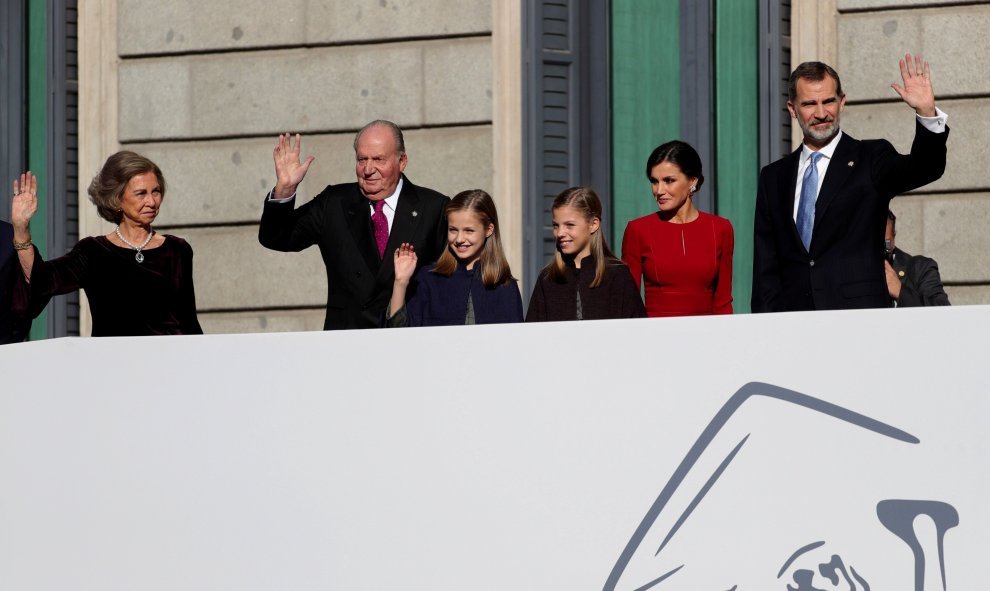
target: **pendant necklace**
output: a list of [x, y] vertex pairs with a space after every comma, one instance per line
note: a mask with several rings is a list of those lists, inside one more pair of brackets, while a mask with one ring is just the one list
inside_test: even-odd
[[141, 251], [146, 247], [154, 235], [154, 231], [149, 226], [149, 232], [147, 237], [141, 245], [139, 246], [133, 244], [123, 237], [119, 229], [119, 223], [114, 230], [118, 238], [123, 242], [133, 249], [137, 251], [135, 255], [135, 259], [138, 263], [142, 263], [145, 258]]

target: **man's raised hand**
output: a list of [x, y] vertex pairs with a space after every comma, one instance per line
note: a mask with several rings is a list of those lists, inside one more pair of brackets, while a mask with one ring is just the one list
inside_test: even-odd
[[290, 133], [280, 134], [273, 152], [277, 180], [273, 195], [273, 199], [285, 199], [290, 197], [295, 193], [298, 186], [305, 176], [311, 163], [316, 159], [310, 155], [304, 162], [300, 161], [301, 137], [297, 132], [294, 143]]
[[890, 85], [908, 105], [915, 109], [917, 114], [924, 117], [936, 117], [934, 92], [932, 88], [930, 77], [930, 68], [927, 61], [922, 62], [921, 55], [915, 55], [912, 60], [912, 56], [909, 52], [899, 63], [903, 82], [903, 86], [894, 83]]

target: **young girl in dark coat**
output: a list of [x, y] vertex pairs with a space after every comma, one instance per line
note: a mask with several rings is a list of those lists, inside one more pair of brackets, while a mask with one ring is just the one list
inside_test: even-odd
[[601, 200], [592, 189], [585, 187], [572, 187], [559, 194], [552, 204], [553, 234], [558, 246], [554, 258], [542, 272], [533, 290], [526, 318], [526, 322], [539, 321], [581, 320], [646, 317], [646, 313], [639, 291], [627, 266], [612, 253], [603, 236]]
[[481, 190], [469, 190], [457, 194], [445, 208], [448, 227], [448, 246], [435, 265], [424, 266], [415, 276], [415, 292], [407, 303], [406, 296], [416, 265], [416, 255], [411, 245], [404, 243], [394, 253], [395, 277], [391, 301], [386, 314], [386, 325], [390, 327], [405, 326], [431, 326], [519, 322], [523, 320], [521, 298], [516, 280], [511, 275], [510, 268], [502, 248], [495, 205], [490, 195]]

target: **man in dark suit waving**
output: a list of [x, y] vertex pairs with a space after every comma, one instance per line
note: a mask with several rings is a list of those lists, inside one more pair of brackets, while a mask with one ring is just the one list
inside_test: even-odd
[[446, 223], [444, 211], [448, 198], [435, 191], [414, 185], [402, 174], [407, 162], [402, 131], [393, 123], [377, 119], [357, 132], [354, 143], [357, 182], [328, 187], [311, 201], [296, 209], [294, 203], [296, 190], [314, 159], [300, 160], [300, 135], [296, 135], [294, 144], [288, 134], [280, 136], [274, 152], [277, 183], [266, 199], [258, 239], [266, 248], [288, 252], [300, 251], [314, 244], [319, 246], [326, 267], [328, 288], [325, 330], [378, 327], [390, 298], [394, 279], [393, 252], [403, 243], [412, 243], [421, 265], [435, 261], [446, 244]]
[[821, 62], [807, 62], [798, 66], [790, 77], [788, 109], [803, 131], [803, 146], [788, 156], [765, 167], [760, 173], [754, 229], [754, 258], [752, 310], [758, 312], [890, 307], [883, 268], [884, 251], [883, 234], [890, 198], [940, 179], [946, 164], [947, 116], [935, 107], [929, 64], [909, 54], [899, 63], [904, 86], [891, 84], [904, 102], [916, 110], [916, 135], [909, 155], [900, 155], [887, 140], [856, 140], [840, 131], [839, 120], [846, 101], [837, 72]]

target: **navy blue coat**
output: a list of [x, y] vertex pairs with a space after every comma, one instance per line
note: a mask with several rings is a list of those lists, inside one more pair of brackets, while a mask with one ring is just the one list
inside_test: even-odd
[[475, 317], [475, 324], [487, 324], [523, 322], [521, 295], [515, 278], [495, 288], [486, 288], [476, 268], [468, 271], [463, 265], [459, 265], [453, 275], [446, 277], [433, 272], [436, 265], [432, 264], [420, 269], [416, 276], [416, 292], [406, 304], [406, 314], [409, 326], [433, 326], [464, 325], [467, 311], [468, 292], [470, 293]]

